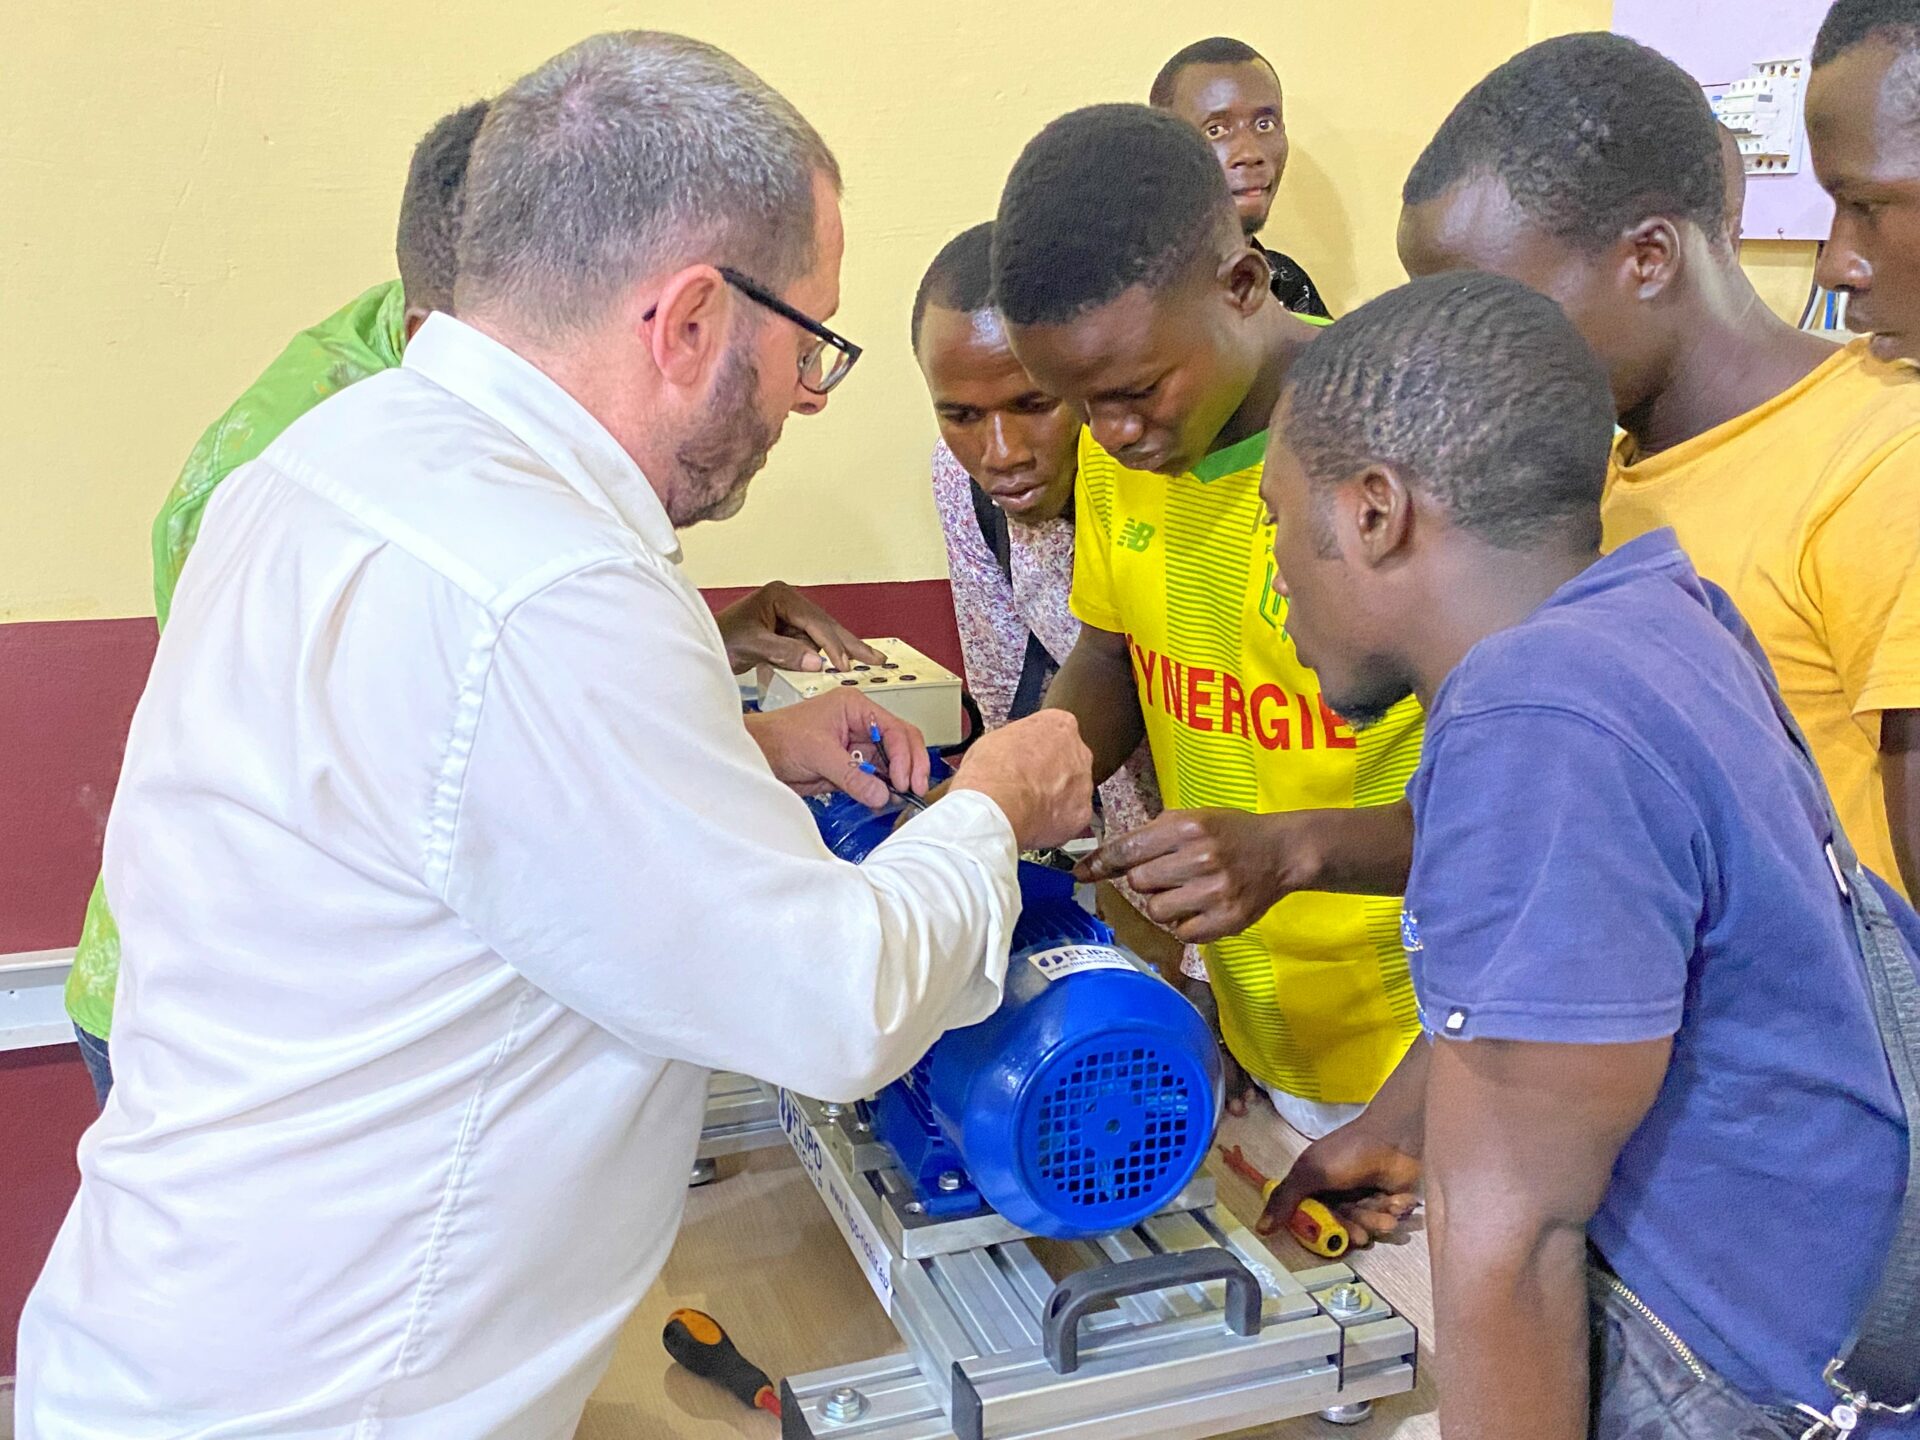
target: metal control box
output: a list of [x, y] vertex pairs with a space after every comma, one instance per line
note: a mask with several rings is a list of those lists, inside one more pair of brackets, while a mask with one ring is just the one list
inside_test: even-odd
[[777, 709], [844, 688], [853, 688], [922, 731], [928, 745], [938, 748], [958, 744], [962, 737], [961, 678], [898, 638], [884, 637], [865, 642], [886, 656], [882, 665], [855, 664], [850, 670], [798, 671], [774, 669], [764, 672], [758, 700], [763, 711]]

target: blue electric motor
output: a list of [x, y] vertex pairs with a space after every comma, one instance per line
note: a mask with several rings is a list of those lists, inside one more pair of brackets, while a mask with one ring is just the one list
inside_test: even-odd
[[[1207, 1024], [1189, 1002], [1115, 945], [1112, 931], [1074, 901], [1072, 876], [1023, 861], [1020, 872], [1023, 908], [1015, 928], [1002, 1004], [986, 1021], [945, 1034], [906, 1078], [886, 1088], [873, 1102], [875, 1134], [892, 1148], [926, 1214], [963, 1215], [986, 1205], [1033, 1234], [1069, 1239], [1133, 1226], [1164, 1207], [1190, 1180], [1204, 1159], [1221, 1112], [1222, 1072], [1217, 1045]], [[845, 859], [860, 861], [889, 834], [898, 816], [873, 813], [843, 796], [812, 802], [827, 845]]]

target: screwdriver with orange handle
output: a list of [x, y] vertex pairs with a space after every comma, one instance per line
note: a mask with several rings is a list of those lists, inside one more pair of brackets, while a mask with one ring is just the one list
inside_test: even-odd
[[682, 1308], [671, 1313], [663, 1330], [663, 1345], [673, 1360], [691, 1373], [716, 1383], [750, 1407], [765, 1410], [777, 1418], [782, 1414], [779, 1394], [765, 1373], [742, 1356], [722, 1327], [710, 1316], [698, 1310]]
[[[1349, 1248], [1350, 1236], [1345, 1227], [1321, 1201], [1308, 1197], [1301, 1200], [1296, 1210], [1285, 1222], [1288, 1230], [1301, 1245], [1316, 1254], [1329, 1258], [1337, 1258]], [[1229, 1168], [1256, 1187], [1263, 1203], [1269, 1201], [1282, 1182], [1269, 1178], [1247, 1159], [1239, 1145], [1219, 1148], [1222, 1158]]]

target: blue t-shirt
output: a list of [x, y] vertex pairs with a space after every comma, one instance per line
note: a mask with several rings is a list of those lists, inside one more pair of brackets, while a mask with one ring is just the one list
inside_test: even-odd
[[[1859, 1319], [1894, 1231], [1906, 1173], [1906, 1123], [1873, 1016], [1861, 954], [1823, 851], [1830, 828], [1817, 782], [1777, 720], [1747, 630], [1723, 595], [1701, 581], [1668, 530], [1625, 544], [1563, 587], [1525, 622], [1477, 644], [1435, 695], [1422, 763], [1410, 787], [1417, 837], [1404, 930], [1425, 1026], [1435, 1038], [1606, 1044], [1673, 1038], [1672, 1061], [1651, 1111], [1625, 1145], [1589, 1236], [1623, 1280], [1709, 1365], [1754, 1400], [1832, 1404], [1820, 1375]], [[1911, 936], [1916, 917], [1896, 900], [1896, 916]]]

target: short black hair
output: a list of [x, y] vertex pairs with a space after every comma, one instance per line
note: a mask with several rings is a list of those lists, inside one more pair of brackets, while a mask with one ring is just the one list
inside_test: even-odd
[[1170, 114], [1139, 105], [1104, 104], [1073, 111], [1048, 124], [1022, 151], [1004, 187], [992, 242], [992, 280], [996, 305], [1008, 322], [1019, 325], [1059, 324], [1111, 301], [1136, 284], [1157, 289], [1186, 271], [1217, 233], [1241, 233], [1223, 171], [1199, 133]]
[[1900, 50], [1908, 52], [1920, 51], [1920, 0], [1835, 0], [1820, 28], [1813, 48], [1812, 65], [1818, 68], [1836, 59], [1856, 46], [1871, 40], [1885, 40]]
[[1368, 303], [1330, 327], [1294, 360], [1284, 385], [1284, 438], [1314, 486], [1331, 484], [1376, 463], [1390, 465], [1442, 507], [1456, 526], [1500, 548], [1518, 550], [1563, 540], [1599, 544], [1599, 502], [1607, 476], [1615, 418], [1606, 372], [1557, 303], [1515, 281], [1488, 273], [1454, 272], [1418, 279]]
[[995, 225], [990, 221], [974, 225], [948, 241], [939, 251], [922, 278], [913, 303], [910, 330], [911, 343], [916, 350], [924, 316], [930, 305], [971, 314], [991, 306], [991, 244]]
[[1636, 223], [1655, 215], [1692, 222], [1713, 235], [1724, 234], [1725, 179], [1716, 120], [1700, 84], [1664, 55], [1624, 37], [1598, 32], [1563, 36], [1532, 46], [1493, 71], [1459, 102], [1415, 165], [1403, 188], [1404, 204], [1423, 204], [1473, 176], [1495, 175], [1530, 219], [1561, 240], [1591, 251], [1605, 247]]
[[1262, 54], [1242, 41], [1224, 36], [1216, 36], [1191, 43], [1174, 54], [1160, 69], [1150, 87], [1149, 103], [1156, 108], [1165, 108], [1171, 104], [1176, 83], [1181, 72], [1194, 65], [1216, 65], [1254, 63], [1265, 65], [1278, 78], [1273, 66]]
[[410, 305], [451, 312], [457, 271], [456, 252], [466, 177], [474, 140], [489, 110], [489, 101], [481, 99], [440, 118], [419, 142], [412, 155], [400, 210], [395, 252], [404, 295]]

